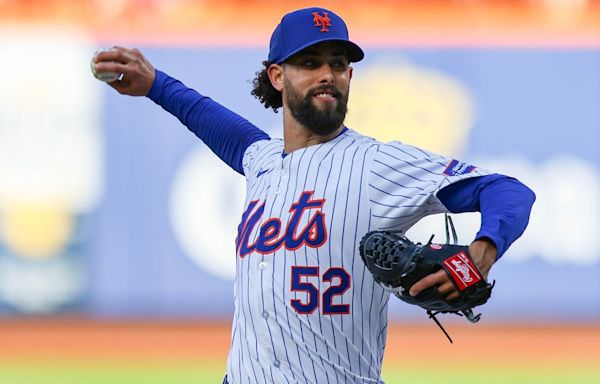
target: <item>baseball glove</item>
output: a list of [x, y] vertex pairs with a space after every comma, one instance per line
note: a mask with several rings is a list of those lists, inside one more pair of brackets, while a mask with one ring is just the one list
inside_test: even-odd
[[[472, 310], [473, 307], [486, 303], [491, 295], [493, 284], [487, 283], [471, 258], [467, 246], [446, 244], [432, 244], [431, 240], [425, 245], [412, 243], [408, 238], [390, 232], [380, 231], [374, 231], [366, 234], [361, 240], [359, 249], [361, 257], [376, 281], [384, 287], [390, 290], [398, 297], [408, 303], [417, 305], [425, 309], [427, 313], [443, 331], [451, 342], [453, 341], [435, 317], [438, 313], [451, 313], [466, 317], [470, 322], [477, 322], [480, 318], [480, 314], [475, 315]], [[411, 286], [422, 278], [441, 269], [445, 270], [459, 292], [459, 298], [448, 302], [444, 295], [440, 294], [436, 287], [430, 287], [413, 297], [408, 293]]]

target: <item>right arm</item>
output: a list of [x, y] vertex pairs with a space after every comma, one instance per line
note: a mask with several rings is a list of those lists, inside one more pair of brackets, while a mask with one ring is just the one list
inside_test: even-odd
[[238, 173], [243, 174], [242, 159], [245, 151], [253, 143], [260, 140], [268, 140], [270, 136], [243, 118], [209, 98], [187, 87], [179, 81], [154, 68], [139, 51], [116, 47], [114, 50], [100, 53], [97, 57], [96, 68], [97, 72], [114, 72], [123, 73], [123, 79], [108, 84], [120, 93], [135, 96], [146, 96], [175, 116], [187, 127], [199, 137], [209, 148]]

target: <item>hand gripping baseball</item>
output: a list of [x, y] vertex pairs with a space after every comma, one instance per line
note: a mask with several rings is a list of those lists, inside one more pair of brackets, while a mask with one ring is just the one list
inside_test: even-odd
[[[471, 258], [467, 246], [444, 244], [415, 244], [405, 237], [388, 232], [380, 231], [374, 231], [366, 234], [361, 241], [359, 250], [362, 258], [375, 280], [405, 302], [417, 305], [425, 309], [429, 315], [440, 327], [452, 343], [451, 339], [435, 317], [439, 313], [451, 313], [465, 316], [470, 322], [477, 322], [481, 316], [473, 313], [472, 308], [486, 303], [490, 296], [493, 284], [487, 283]], [[434, 287], [427, 288], [415, 296], [409, 294], [410, 287], [425, 276], [437, 272], [440, 268], [444, 270], [459, 292], [458, 299], [449, 301]]]
[[115, 73], [122, 74], [118, 80], [107, 83], [121, 94], [126, 94], [132, 96], [146, 96], [150, 90], [154, 81], [155, 75], [155, 69], [139, 50], [120, 47], [113, 47], [112, 49], [104, 50], [98, 52], [94, 56], [91, 63], [93, 72], [97, 74], [108, 73]]

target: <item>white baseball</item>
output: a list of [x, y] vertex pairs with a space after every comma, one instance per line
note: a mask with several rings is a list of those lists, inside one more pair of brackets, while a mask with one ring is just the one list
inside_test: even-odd
[[90, 64], [91, 70], [95, 78], [102, 81], [107, 82], [112, 82], [118, 80], [121, 76], [121, 74], [114, 72], [97, 72], [95, 68], [94, 62], [96, 57], [100, 52], [104, 52], [113, 50], [113, 48], [101, 48], [95, 52], [91, 60]]

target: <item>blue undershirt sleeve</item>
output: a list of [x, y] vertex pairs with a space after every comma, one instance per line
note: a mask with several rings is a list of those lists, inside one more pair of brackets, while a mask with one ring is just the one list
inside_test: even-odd
[[481, 211], [481, 227], [475, 239], [487, 238], [495, 244], [497, 249], [497, 259], [501, 257], [512, 243], [521, 236], [528, 224], [531, 209], [535, 200], [534, 192], [516, 179], [498, 174], [494, 174], [463, 180], [452, 184], [444, 188], [436, 194], [439, 199], [450, 212], [456, 213]]
[[176, 117], [199, 138], [218, 156], [233, 169], [243, 175], [242, 158], [247, 148], [256, 141], [271, 139], [268, 135], [245, 119], [219, 104], [208, 97], [204, 96], [163, 72], [156, 70], [154, 82], [147, 96], [157, 104]]

